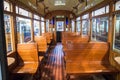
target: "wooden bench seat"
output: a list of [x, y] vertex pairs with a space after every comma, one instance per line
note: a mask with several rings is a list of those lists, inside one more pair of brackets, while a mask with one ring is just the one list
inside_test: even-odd
[[86, 74], [94, 74], [99, 73], [103, 74], [106, 73], [110, 73], [117, 72], [117, 70], [113, 67], [112, 66], [107, 64], [106, 66], [106, 64], [102, 64], [99, 62], [94, 62], [88, 61], [88, 62], [83, 64], [81, 63], [72, 62], [66, 63], [66, 67], [67, 65], [66, 70], [66, 71], [68, 75], [74, 75], [72, 74], [77, 75], [83, 74], [81, 75]]
[[39, 68], [38, 66], [39, 66], [38, 52], [37, 49], [37, 44], [35, 43], [24, 43], [22, 44], [18, 44], [17, 47], [17, 51], [20, 58], [19, 57], [19, 62], [17, 67], [14, 69], [13, 73], [16, 74], [23, 74], [23, 77], [25, 73], [26, 74], [30, 75], [31, 74], [34, 78], [37, 73]]
[[67, 45], [64, 47], [66, 65], [66, 72], [68, 75], [75, 74], [75, 75], [78, 74], [86, 74], [107, 73], [118, 72], [117, 69], [116, 69], [110, 65], [109, 60], [109, 43], [103, 42], [91, 42], [87, 43], [83, 43], [75, 44], [77, 43], [73, 44], [75, 43], [68, 45]]

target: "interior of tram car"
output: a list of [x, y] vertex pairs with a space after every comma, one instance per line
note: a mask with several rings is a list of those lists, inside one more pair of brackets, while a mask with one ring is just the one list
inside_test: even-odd
[[0, 80], [120, 80], [120, 0], [0, 0]]

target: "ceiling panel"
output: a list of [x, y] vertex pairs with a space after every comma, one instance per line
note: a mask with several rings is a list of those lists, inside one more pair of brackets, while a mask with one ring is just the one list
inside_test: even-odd
[[[78, 0], [66, 0], [66, 5], [59, 6], [55, 6], [54, 4], [54, 0], [44, 0], [44, 2], [38, 2], [38, 4], [36, 4], [36, 0], [18, 0], [20, 1], [27, 5], [28, 6], [29, 6], [34, 9], [38, 12], [44, 15], [45, 15], [44, 10], [45, 7], [48, 7], [48, 11], [61, 10], [67, 10], [72, 11], [77, 15], [86, 10], [99, 3], [102, 1], [105, 1], [103, 0], [87, 0], [88, 2], [86, 7], [86, 3], [85, 2], [81, 3], [80, 4]], [[73, 10], [73, 7], [77, 6], [78, 5], [76, 12], [75, 10]], [[29, 5], [30, 2], [32, 5]]]

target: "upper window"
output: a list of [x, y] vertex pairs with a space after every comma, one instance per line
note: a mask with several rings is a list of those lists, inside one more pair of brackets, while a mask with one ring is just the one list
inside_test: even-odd
[[108, 13], [109, 13], [109, 5], [108, 5], [104, 7], [103, 7], [92, 12], [92, 16], [96, 16], [101, 15]]
[[11, 8], [11, 4], [8, 2], [4, 1], [4, 10], [7, 11], [12, 11]]
[[38, 15], [34, 15], [34, 19], [40, 20], [40, 17]]
[[86, 14], [82, 16], [82, 19], [88, 19], [89, 18], [89, 14]]
[[16, 6], [16, 13], [17, 13], [24, 16], [31, 17], [32, 15], [33, 14], [28, 11], [24, 9], [20, 8]]
[[41, 17], [41, 21], [44, 21], [44, 19], [45, 18]]
[[6, 44], [7, 52], [9, 52], [13, 50], [13, 48], [12, 41], [13, 43], [12, 38], [12, 20], [11, 22], [12, 19], [10, 15], [4, 14], [4, 26], [5, 30]]
[[120, 14], [117, 14], [116, 17], [115, 27], [114, 38], [113, 48], [116, 49], [120, 50]]
[[101, 8], [95, 11], [95, 16], [96, 16], [100, 15], [105, 14], [105, 7]]
[[117, 1], [115, 5], [115, 10], [120, 10], [120, 1]]
[[80, 20], [80, 17], [78, 17], [77, 16], [76, 21]]
[[104, 17], [100, 18], [94, 18], [92, 21], [92, 39], [94, 40], [107, 42], [108, 36], [108, 17]]

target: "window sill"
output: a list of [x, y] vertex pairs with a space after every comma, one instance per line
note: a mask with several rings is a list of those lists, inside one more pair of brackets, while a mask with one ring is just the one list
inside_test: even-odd
[[10, 51], [12, 52], [8, 52], [7, 55], [8, 56], [16, 52], [14, 51]]

